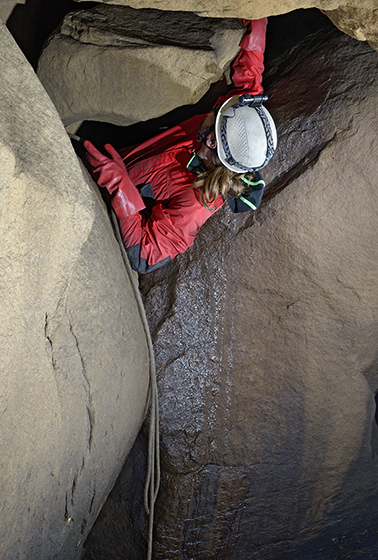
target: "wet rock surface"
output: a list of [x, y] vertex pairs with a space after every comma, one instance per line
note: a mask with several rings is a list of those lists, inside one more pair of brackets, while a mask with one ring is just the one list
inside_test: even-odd
[[5, 27], [0, 25], [0, 74], [1, 78], [0, 147], [2, 170], [0, 181], [1, 215], [0, 283], [1, 429], [0, 489], [2, 497], [0, 507], [0, 557], [5, 560], [18, 558], [68, 560], [80, 557], [83, 543], [133, 444], [145, 415], [149, 380], [149, 358], [145, 333], [131, 280], [127, 273], [103, 202], [94, 184], [84, 175], [57, 113], [46, 93]]
[[238, 20], [204, 19], [194, 14], [169, 12], [154, 10], [138, 10], [121, 6], [100, 6], [88, 10], [78, 11], [67, 15], [58, 31], [51, 37], [39, 60], [38, 75], [58, 110], [65, 125], [86, 120], [104, 121], [123, 126], [162, 115], [179, 106], [197, 102], [207, 90], [210, 84], [220, 79], [227, 67], [238, 51], [238, 44], [244, 32], [242, 24]]
[[[270, 109], [279, 125], [279, 149], [263, 175], [268, 184], [263, 205], [255, 214], [235, 216], [225, 207], [204, 225], [193, 247], [164, 268], [139, 279], [155, 347], [160, 401], [163, 481], [157, 505], [155, 531], [155, 558], [165, 560], [182, 558], [261, 559], [309, 557], [318, 558], [320, 541], [329, 558], [336, 558], [342, 547], [342, 534], [377, 522], [372, 504], [377, 496], [375, 394], [378, 388], [377, 346], [378, 196], [376, 188], [378, 69], [378, 55], [365, 43], [357, 42], [326, 23], [295, 39], [281, 55], [269, 58], [265, 80]], [[110, 500], [123, 504], [124, 520], [133, 519], [124, 535], [136, 544], [134, 559], [142, 558], [141, 531], [143, 520], [139, 492], [123, 492], [132, 468], [135, 480], [142, 481], [143, 457], [136, 446], [134, 458], [123, 471]], [[119, 510], [115, 510], [107, 503], [86, 545], [88, 559], [117, 558], [123, 545], [117, 539]], [[101, 534], [112, 539], [112, 553], [96, 548]], [[335, 547], [335, 538], [340, 540], [340, 548]]]

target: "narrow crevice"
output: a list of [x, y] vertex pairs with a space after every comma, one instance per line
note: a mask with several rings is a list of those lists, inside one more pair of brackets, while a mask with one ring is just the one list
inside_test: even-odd
[[54, 355], [53, 343], [51, 338], [49, 330], [50, 332], [49, 324], [48, 315], [49, 314], [45, 313], [45, 317], [44, 334], [45, 338], [47, 341], [49, 345], [51, 353], [51, 361], [54, 371], [56, 371], [56, 361]]
[[66, 492], [65, 501], [65, 511], [64, 515], [66, 520], [70, 519], [69, 518], [68, 507], [68, 495]]
[[378, 426], [378, 392], [377, 390], [374, 397], [375, 401], [375, 410], [374, 419], [377, 426]]
[[375, 404], [374, 415], [372, 424], [371, 429], [371, 447], [372, 455], [373, 459], [378, 457], [378, 390], [377, 390], [374, 395]]
[[69, 319], [69, 324], [70, 332], [75, 342], [76, 348], [80, 359], [81, 365], [81, 369], [84, 382], [83, 384], [87, 396], [88, 402], [86, 406], [87, 415], [88, 423], [88, 449], [90, 453], [92, 445], [93, 437], [93, 433], [95, 422], [95, 416], [93, 407], [92, 402], [92, 397], [90, 389], [90, 383], [87, 376], [86, 368], [84, 358], [81, 351], [78, 339], [73, 329], [71, 321]]
[[94, 490], [92, 498], [90, 503], [89, 510], [89, 514], [92, 514], [94, 502], [96, 494], [96, 490]]

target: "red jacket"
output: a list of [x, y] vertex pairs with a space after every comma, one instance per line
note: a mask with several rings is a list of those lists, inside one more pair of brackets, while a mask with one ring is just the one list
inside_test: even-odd
[[[196, 176], [186, 167], [194, 155], [200, 148], [198, 137], [198, 128], [205, 115], [197, 115], [137, 146], [120, 151], [123, 163], [119, 155], [109, 144], [105, 146], [111, 158], [101, 154], [88, 142], [83, 143], [88, 151], [87, 160], [99, 185], [106, 188], [111, 194], [113, 207], [118, 218], [123, 241], [133, 268], [141, 272], [148, 272], [168, 262], [193, 244], [196, 235], [203, 224], [214, 213], [206, 209], [200, 202], [198, 190], [190, 188]], [[216, 102], [221, 103], [231, 96], [246, 93], [255, 95], [262, 93], [263, 54], [265, 49], [265, 34], [267, 18], [243, 23], [247, 24], [247, 31], [240, 44], [241, 50], [234, 61], [232, 67], [233, 90]], [[215, 202], [216, 210], [224, 204], [224, 199], [219, 196]]]

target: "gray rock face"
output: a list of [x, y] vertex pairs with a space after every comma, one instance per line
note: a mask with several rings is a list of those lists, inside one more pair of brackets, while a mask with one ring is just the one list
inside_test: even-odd
[[146, 339], [131, 280], [127, 274], [103, 203], [93, 184], [86, 181], [57, 113], [34, 73], [2, 24], [0, 30], [0, 74], [1, 78], [0, 149], [2, 168], [0, 179], [1, 216], [0, 329], [1, 387], [0, 530], [0, 557], [5, 560], [18, 558], [68, 560], [80, 557], [82, 544], [110, 490], [133, 443], [144, 417], [147, 401], [149, 361]]
[[242, 24], [236, 20], [205, 20], [193, 14], [166, 12], [155, 10], [139, 10], [118, 6], [99, 6], [90, 10], [74, 12], [67, 15], [59, 31], [53, 35], [40, 58], [38, 66], [38, 75], [58, 110], [65, 125], [88, 119], [104, 121], [119, 125], [126, 125], [162, 115], [179, 106], [194, 103], [200, 99], [211, 83], [220, 79], [225, 69], [238, 51], [238, 44], [244, 32]]
[[[264, 173], [268, 186], [263, 206], [254, 214], [235, 216], [225, 207], [205, 224], [192, 248], [167, 266], [143, 278], [141, 285], [155, 346], [160, 398], [163, 482], [156, 510], [155, 559], [195, 558], [243, 559], [310, 558], [299, 553], [301, 545], [328, 530], [328, 544], [344, 531], [376, 519], [369, 503], [377, 497], [378, 489], [372, 442], [376, 441], [375, 394], [378, 388], [377, 352], [378, 308], [378, 192], [376, 187], [378, 74], [378, 54], [366, 46], [330, 28], [312, 34], [272, 63], [266, 77], [269, 106], [279, 126], [279, 149]], [[88, 558], [118, 558], [116, 547], [103, 557], [92, 550], [102, 530], [108, 540], [115, 520], [107, 507], [88, 544]], [[136, 495], [125, 508], [135, 508]]]

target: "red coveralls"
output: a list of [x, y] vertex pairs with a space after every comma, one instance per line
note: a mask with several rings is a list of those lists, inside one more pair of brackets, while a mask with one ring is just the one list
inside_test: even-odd
[[[206, 115], [197, 115], [137, 146], [120, 151], [120, 155], [109, 143], [105, 147], [110, 157], [103, 155], [88, 141], [83, 143], [87, 150], [86, 159], [99, 186], [106, 188], [111, 195], [111, 202], [118, 219], [122, 238], [132, 266], [136, 270], [143, 273], [148, 272], [165, 264], [192, 245], [200, 228], [213, 213], [201, 204], [198, 190], [190, 188], [196, 178], [187, 166], [193, 155], [201, 146], [198, 136], [199, 125]], [[262, 78], [267, 18], [253, 21], [242, 20], [248, 29], [240, 44], [241, 49], [232, 65], [232, 80], [234, 88], [225, 96], [219, 99], [216, 103], [222, 103], [231, 96], [246, 93], [255, 95], [263, 93]], [[145, 211], [148, 198], [153, 204], [152, 211], [148, 217]], [[219, 196], [215, 202], [216, 210], [224, 204], [224, 199]]]

